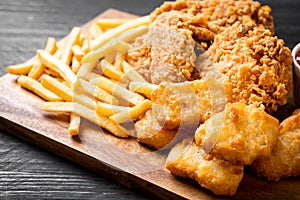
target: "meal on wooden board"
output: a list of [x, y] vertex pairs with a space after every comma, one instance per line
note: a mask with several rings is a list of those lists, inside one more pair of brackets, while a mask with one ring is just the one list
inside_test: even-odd
[[[208, 189], [217, 195], [234, 195], [243, 177], [245, 165], [249, 167], [258, 177], [269, 180], [275, 180], [300, 174], [300, 113], [298, 109], [291, 116], [281, 122], [271, 115], [288, 102], [292, 88], [292, 59], [290, 49], [284, 45], [284, 41], [274, 35], [274, 26], [270, 7], [251, 0], [178, 0], [174, 2], [166, 2], [154, 10], [150, 15], [131, 19], [103, 18], [95, 20], [90, 26], [89, 33], [84, 34], [79, 27], [74, 27], [66, 38], [58, 42], [50, 36], [44, 50], [37, 50], [37, 55], [28, 62], [6, 67], [9, 73], [19, 75], [17, 82], [24, 88], [34, 93], [46, 101], [39, 106], [42, 110], [50, 112], [64, 112], [70, 114], [70, 123], [68, 133], [72, 136], [80, 135], [81, 118], [84, 118], [98, 125], [117, 137], [122, 138], [135, 137], [137, 141], [155, 149], [169, 148], [170, 152], [166, 159], [165, 168], [177, 176], [193, 178], [203, 187]], [[134, 134], [126, 125], [129, 121], [134, 123]]]

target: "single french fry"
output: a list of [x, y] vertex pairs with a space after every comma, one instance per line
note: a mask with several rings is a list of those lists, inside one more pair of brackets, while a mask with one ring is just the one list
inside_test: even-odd
[[93, 38], [96, 38], [103, 34], [104, 32], [100, 26], [96, 23], [93, 23], [90, 27], [89, 31], [90, 33]]
[[130, 81], [134, 81], [147, 83], [147, 82], [142, 75], [139, 74], [129, 63], [124, 60], [122, 63], [122, 67], [123, 71], [126, 76]]
[[44, 72], [46, 67], [46, 66], [41, 63], [42, 62], [39, 62], [35, 63], [33, 67], [31, 69], [28, 74], [28, 77], [30, 77], [34, 79], [38, 80]]
[[117, 51], [123, 52], [124, 53], [128, 51], [130, 47], [130, 46], [127, 42], [123, 41], [118, 41], [114, 47], [113, 48]]
[[96, 21], [96, 23], [104, 30], [114, 28], [131, 20], [133, 19], [114, 18], [101, 18]]
[[122, 62], [125, 60], [126, 54], [122, 52], [117, 52], [116, 55], [114, 63], [115, 68], [121, 71], [122, 71]]
[[54, 78], [48, 75], [44, 75], [41, 80], [41, 84], [46, 88], [57, 95], [58, 96], [62, 98], [63, 100], [71, 102], [73, 99], [73, 94], [72, 90], [61, 82]]
[[31, 63], [25, 63], [16, 65], [12, 65], [7, 67], [7, 72], [11, 74], [20, 75], [27, 75], [30, 71], [32, 68], [34, 64], [35, 63], [29, 62]]
[[131, 119], [132, 120], [136, 119], [140, 116], [144, 114], [150, 107], [151, 109], [152, 103], [150, 100], [144, 100], [144, 101], [139, 104], [138, 104], [131, 108], [127, 111], [123, 111], [113, 115], [108, 118], [110, 119], [117, 123], [122, 123]]
[[95, 97], [101, 101], [107, 103], [115, 105], [116, 105], [120, 102], [117, 99], [110, 94], [105, 91], [97, 86], [96, 86], [93, 84], [82, 79], [79, 79], [80, 86], [82, 89], [84, 91]]
[[124, 77], [124, 73], [120, 71], [117, 69], [106, 60], [104, 59], [103, 58], [100, 62], [100, 66], [103, 73], [103, 74], [112, 79], [116, 80], [120, 80]]
[[72, 53], [72, 46], [79, 42], [79, 38], [80, 32], [81, 31], [79, 27], [74, 27], [68, 36], [66, 45], [64, 50], [62, 54], [61, 60], [64, 64], [69, 65], [70, 65]]
[[143, 25], [148, 25], [150, 22], [150, 17], [148, 16], [143, 16], [145, 17], [140, 17], [136, 19], [131, 20], [117, 27], [106, 32], [95, 40], [92, 50], [93, 48], [93, 50], [97, 49], [110, 40], [120, 35], [126, 31], [139, 27]]
[[65, 64], [61, 61], [47, 52], [43, 50], [39, 50], [38, 49], [37, 54], [42, 63], [51, 69], [59, 73], [64, 80], [66, 80], [70, 85], [74, 84], [76, 80], [76, 76], [69, 66]]
[[71, 68], [74, 73], [75, 73], [76, 75], [79, 70], [81, 65], [79, 60], [78, 62], [78, 59], [74, 56], [73, 55]]
[[55, 53], [54, 52], [53, 56], [59, 59], [61, 59], [63, 53], [66, 47], [66, 45], [68, 41], [65, 39], [66, 40], [61, 40], [61, 41], [57, 43], [57, 49]]
[[74, 55], [78, 61], [81, 61], [82, 58], [85, 54], [85, 52], [81, 49], [79, 45], [75, 45], [72, 47], [72, 51]]
[[108, 79], [102, 76], [98, 76], [98, 78], [90, 80], [90, 82], [97, 85], [101, 88], [114, 96], [114, 95], [127, 101], [135, 105], [136, 105], [143, 101], [144, 99], [144, 97], [127, 89], [124, 87], [115, 83]]
[[53, 77], [60, 78], [62, 78], [59, 73], [53, 70], [46, 67], [45, 72], [47, 74]]
[[40, 108], [41, 110], [49, 112], [73, 112], [74, 108], [74, 103], [72, 102], [43, 102], [42, 104], [41, 102]]
[[131, 90], [131, 91], [139, 93], [145, 96], [150, 99], [151, 98], [151, 94], [153, 91], [154, 90], [158, 88], [159, 86], [154, 84], [143, 82], [130, 82], [129, 86], [129, 90]]
[[58, 49], [57, 44], [55, 38], [51, 37], [49, 37], [46, 44], [45, 51], [49, 52], [52, 56], [57, 50]]
[[31, 91], [39, 96], [44, 99], [48, 101], [61, 101], [62, 99], [58, 96], [49, 90], [43, 87], [40, 82], [39, 82], [32, 78], [22, 75], [17, 80], [20, 85], [25, 88]]
[[96, 112], [105, 116], [110, 116], [117, 113], [124, 111], [128, 111], [129, 107], [121, 106], [114, 105], [101, 102], [97, 102], [96, 108]]
[[86, 53], [90, 52], [91, 49], [90, 40], [87, 38], [83, 40], [81, 49], [82, 49], [83, 52]]
[[73, 112], [82, 117], [104, 128], [109, 131], [113, 134], [118, 137], [129, 137], [130, 133], [125, 128], [114, 122], [105, 116], [99, 114], [95, 112], [95, 110], [89, 108], [77, 103], [74, 103], [74, 108]]
[[74, 136], [78, 135], [79, 133], [80, 125], [81, 117], [78, 115], [72, 112], [70, 115], [70, 123], [68, 129], [68, 131], [69, 135]]
[[93, 72], [89, 72], [85, 77], [82, 78], [88, 81], [92, 81], [90, 80], [95, 79], [102, 77], [100, 75]]
[[[117, 37], [113, 38], [110, 38], [107, 42], [100, 46], [96, 48], [93, 48], [93, 51], [91, 51], [83, 57], [81, 62], [83, 63], [90, 62], [94, 64], [98, 61], [97, 60], [103, 57], [107, 54], [113, 51], [115, 51], [115, 46], [118, 45], [118, 42], [123, 41], [128, 42], [141, 35], [147, 32], [149, 27], [143, 26], [137, 28], [128, 30]], [[109, 32], [109, 31], [105, 33], [100, 37], [98, 38], [104, 38], [104, 35]], [[114, 30], [118, 28], [113, 29]]]
[[88, 74], [89, 73], [90, 73], [95, 65], [92, 63], [88, 62], [86, 63], [85, 63], [81, 65], [79, 71], [78, 69], [77, 76], [80, 78], [85, 78]]

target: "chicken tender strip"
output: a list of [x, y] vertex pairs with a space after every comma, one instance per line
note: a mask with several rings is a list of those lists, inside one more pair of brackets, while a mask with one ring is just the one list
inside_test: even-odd
[[231, 196], [235, 194], [240, 182], [242, 179], [244, 171], [244, 165], [235, 165], [223, 160], [219, 159], [215, 157], [210, 154], [206, 154], [203, 150], [199, 148], [193, 143], [192, 144], [184, 141], [173, 148], [170, 152], [166, 160], [166, 168], [174, 174], [178, 176], [184, 177], [188, 177], [196, 180], [201, 186], [210, 190], [217, 195], [226, 195]]
[[272, 149], [275, 145], [279, 131], [279, 121], [264, 111], [252, 105], [247, 105], [243, 103], [233, 103], [231, 104], [227, 104], [224, 111], [218, 113], [213, 115], [198, 128], [195, 134], [195, 140], [197, 145], [203, 149], [206, 153], [210, 153], [216, 157], [234, 163], [238, 163], [246, 165], [250, 165], [258, 156], [270, 156]]
[[258, 177], [265, 178], [269, 180], [277, 180], [288, 177], [300, 175], [300, 113], [296, 113], [296, 114], [290, 117], [281, 122], [280, 127], [279, 136], [275, 146], [272, 150], [271, 156], [262, 156], [256, 159], [252, 164], [251, 169], [255, 172]]

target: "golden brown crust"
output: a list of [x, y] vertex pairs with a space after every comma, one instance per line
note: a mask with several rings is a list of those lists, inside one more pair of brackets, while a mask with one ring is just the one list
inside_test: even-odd
[[269, 157], [264, 156], [260, 157], [252, 163], [251, 169], [255, 172], [258, 177], [265, 178], [269, 180], [278, 180], [285, 177], [296, 176], [300, 175], [300, 117], [300, 113], [292, 116], [284, 120], [280, 125], [280, 131], [278, 139], [276, 144], [272, 151], [272, 153]]
[[171, 130], [163, 130], [156, 120], [152, 115], [152, 111], [150, 110], [145, 113], [145, 115], [142, 119], [135, 123], [135, 128], [137, 135], [137, 139], [138, 141], [147, 145], [155, 148], [156, 149], [160, 149], [170, 145], [171, 142], [175, 137], [178, 131], [177, 129]]
[[234, 195], [243, 176], [244, 170], [243, 165], [235, 165], [230, 163], [226, 161], [221, 160], [209, 154], [207, 154], [202, 150], [197, 147], [194, 143], [188, 143], [184, 141], [173, 148], [169, 154], [166, 161], [166, 168], [170, 170], [174, 174], [178, 176], [184, 177], [188, 177], [196, 180], [201, 186], [206, 188], [210, 190], [217, 195]]
[[[284, 41], [272, 36], [271, 32], [263, 28], [245, 26], [244, 24], [236, 23], [231, 27], [227, 28], [224, 32], [215, 37], [214, 43], [211, 46], [202, 56], [202, 60], [209, 59], [214, 63], [219, 63], [219, 74], [224, 81], [224, 86], [228, 102], [236, 102], [240, 101], [248, 104], [263, 105], [268, 113], [272, 113], [287, 102], [288, 95], [292, 87], [292, 58], [289, 49], [284, 46]], [[201, 75], [205, 78], [207, 73], [211, 71], [211, 66], [207, 65], [202, 65], [202, 71]]]
[[247, 105], [243, 103], [234, 103], [232, 104], [227, 104], [224, 111], [213, 115], [198, 128], [195, 134], [195, 140], [198, 146], [202, 147], [207, 152], [221, 159], [229, 161], [233, 163], [240, 163], [246, 165], [251, 164], [257, 157], [262, 155], [269, 156], [276, 142], [279, 131], [279, 121], [262, 110], [252, 105]]

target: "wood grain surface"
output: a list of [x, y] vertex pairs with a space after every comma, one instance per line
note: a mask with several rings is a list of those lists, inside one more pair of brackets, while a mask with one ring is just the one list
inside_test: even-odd
[[[23, 198], [34, 199], [44, 199], [48, 198], [65, 199], [144, 199], [141, 193], [146, 196], [172, 199], [179, 196], [191, 199], [217, 199], [209, 192], [200, 188], [192, 181], [176, 178], [160, 168], [161, 161], [164, 157], [164, 152], [147, 154], [148, 150], [132, 141], [123, 142], [107, 134], [98, 134], [99, 129], [86, 121], [80, 139], [73, 140], [66, 134], [67, 120], [66, 115], [51, 115], [41, 112], [37, 107], [41, 100], [30, 93], [19, 88], [15, 82], [15, 76], [5, 75], [0, 80], [0, 117], [0, 128], [6, 131], [0, 133], [0, 198], [9, 199], [18, 199]], [[10, 64], [19, 63], [26, 60], [32, 56], [37, 48], [43, 48], [47, 36], [53, 36], [61, 38], [68, 33], [72, 26], [81, 25], [101, 12], [103, 7], [97, 9], [97, 1], [24, 1], [7, 1], [0, 2], [0, 18], [2, 14], [5, 20], [1, 20], [0, 37], [1, 74], [5, 74], [5, 67]], [[300, 199], [300, 178], [294, 178], [272, 183], [258, 180], [249, 173], [241, 184], [238, 192], [234, 199]], [[283, 3], [273, 0], [271, 5], [275, 5], [275, 21], [277, 34], [286, 40], [288, 46], [292, 47], [297, 40], [297, 33], [299, 33], [299, 22], [292, 17], [283, 15], [282, 9], [296, 10], [298, 4], [292, 1], [287, 1]], [[121, 10], [130, 11], [130, 6], [127, 2], [136, 2], [135, 6], [140, 5], [140, 8], [135, 8], [135, 14], [143, 15], [151, 11], [145, 10], [146, 4], [142, 5], [136, 1], [129, 1], [121, 3], [117, 1], [106, 1], [109, 6], [119, 5]], [[6, 133], [12, 133], [31, 143], [40, 142], [36, 144], [67, 159], [61, 159]], [[66, 160], [70, 160], [100, 174], [100, 176], [76, 165], [71, 164]], [[109, 181], [113, 180], [140, 192], [138, 193]], [[131, 155], [138, 150], [142, 156]], [[10, 18], [15, 11], [19, 17]], [[51, 24], [58, 29], [50, 28]], [[159, 163], [158, 167], [152, 163]], [[40, 19], [34, 16], [45, 17]], [[126, 148], [125, 154], [119, 154], [123, 152]], [[149, 170], [149, 165], [154, 168]]]

